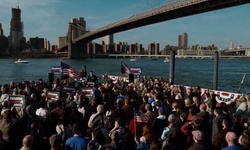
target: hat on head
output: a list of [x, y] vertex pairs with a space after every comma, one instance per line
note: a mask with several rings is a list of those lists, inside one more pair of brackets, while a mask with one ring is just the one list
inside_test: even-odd
[[160, 106], [162, 107], [159, 107], [158, 111], [161, 113], [164, 113], [165, 112], [164, 107]]
[[192, 131], [192, 135], [194, 136], [196, 140], [200, 141], [203, 140], [204, 136], [204, 133], [199, 130], [194, 130], [196, 131]]
[[123, 99], [119, 97], [118, 99], [117, 97], [116, 103], [123, 102], [125, 101]]

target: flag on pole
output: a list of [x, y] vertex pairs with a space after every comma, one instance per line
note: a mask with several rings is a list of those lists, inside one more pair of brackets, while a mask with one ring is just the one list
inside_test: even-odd
[[148, 119], [143, 113], [139, 111], [135, 111], [134, 116], [134, 118], [135, 122], [139, 122], [148, 123]]
[[78, 70], [71, 66], [61, 61], [62, 75], [65, 75], [63, 76], [67, 75], [72, 78], [77, 79], [80, 77]]
[[130, 69], [122, 60], [121, 63], [121, 73], [130, 74]]

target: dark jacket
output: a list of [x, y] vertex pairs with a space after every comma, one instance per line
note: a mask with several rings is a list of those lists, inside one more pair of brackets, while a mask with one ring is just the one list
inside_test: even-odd
[[194, 142], [193, 145], [187, 150], [210, 150], [211, 148], [209, 146], [202, 142]]
[[154, 138], [155, 139], [157, 140], [161, 138], [160, 137], [163, 131], [164, 127], [168, 126], [167, 123], [167, 121], [168, 123], [167, 118], [162, 119], [156, 118], [152, 126], [152, 130]]

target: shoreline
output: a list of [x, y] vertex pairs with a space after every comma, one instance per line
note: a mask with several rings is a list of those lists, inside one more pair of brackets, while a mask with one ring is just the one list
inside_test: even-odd
[[[53, 59], [57, 58], [60, 59], [60, 58], [64, 59], [68, 59], [67, 55], [63, 54], [9, 54], [7, 55], [0, 55], [0, 59]], [[108, 55], [93, 55], [95, 56], [91, 56], [81, 59], [129, 59], [132, 57], [128, 56], [123, 56], [111, 57]], [[209, 57], [195, 56], [181, 56], [175, 55], [176, 59], [191, 59], [212, 60], [213, 58], [213, 56]], [[250, 59], [250, 56], [219, 56], [219, 59], [238, 59], [243, 60]], [[160, 60], [166, 58], [162, 56], [162, 57], [157, 58], [156, 60], [158, 59]], [[148, 59], [148, 57], [141, 57], [138, 59]]]

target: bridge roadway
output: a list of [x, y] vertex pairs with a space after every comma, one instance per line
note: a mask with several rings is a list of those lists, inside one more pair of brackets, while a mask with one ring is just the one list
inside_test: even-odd
[[181, 0], [183, 1], [174, 1], [173, 3], [169, 3], [139, 14], [133, 15], [129, 17], [108, 25], [98, 29], [85, 34], [73, 40], [73, 43], [82, 42], [87, 42], [110, 34], [119, 32], [139, 27], [165, 21], [179, 18], [196, 14], [203, 13], [210, 11], [226, 8], [244, 4], [249, 3], [250, 3], [250, 0], [184, 0], [186, 1]]
[[[170, 58], [170, 55], [148, 55], [144, 54], [146, 55], [134, 54], [109, 54], [108, 57], [111, 58]], [[213, 59], [214, 56], [206, 56], [190, 55], [175, 55], [175, 58], [186, 59], [190, 58], [195, 59]], [[237, 59], [246, 58], [250, 59], [250, 57], [249, 56], [237, 55], [232, 56], [228, 55], [219, 55], [219, 59], [220, 58]]]

